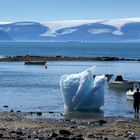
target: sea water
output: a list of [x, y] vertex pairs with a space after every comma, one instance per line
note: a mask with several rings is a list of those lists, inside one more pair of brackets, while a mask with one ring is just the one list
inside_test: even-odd
[[[96, 74], [110, 73], [116, 75], [122, 74], [125, 79], [138, 80], [140, 79], [140, 62], [134, 61], [136, 62], [128, 61], [108, 62], [85, 61], [87, 62], [77, 61], [65, 61], [61, 62], [48, 62], [48, 67], [46, 70], [44, 66], [30, 65], [25, 65], [21, 62], [15, 62], [11, 63], [7, 62], [0, 62], [0, 111], [9, 111], [12, 109], [16, 111], [18, 110], [30, 112], [28, 111], [41, 111], [44, 113], [51, 111], [62, 113], [64, 108], [63, 99], [60, 90], [59, 83], [60, 77], [64, 74], [68, 74], [77, 73], [86, 69], [96, 64]], [[133, 105], [131, 101], [127, 101], [125, 91], [117, 91], [109, 88], [107, 84], [105, 86], [105, 98], [104, 105], [101, 110], [103, 116], [128, 116], [133, 117]], [[9, 105], [8, 110], [3, 107], [4, 105]]]
[[78, 42], [0, 42], [0, 56], [8, 56], [27, 55], [47, 56], [54, 56], [58, 55], [65, 56], [74, 56], [93, 57], [99, 57], [108, 56], [112, 57], [129, 58], [140, 58], [140, 43], [105, 43], [101, 42], [103, 43], [82, 42], [84, 43]]

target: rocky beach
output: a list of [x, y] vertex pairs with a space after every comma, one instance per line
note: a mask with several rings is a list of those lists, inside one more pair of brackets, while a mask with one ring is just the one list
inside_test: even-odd
[[[1, 112], [0, 115], [0, 139], [6, 140], [10, 139], [11, 140], [24, 140], [28, 139], [35, 140], [33, 139], [40, 140], [48, 140], [46, 139], [55, 140], [66, 140], [93, 140], [91, 139], [98, 140], [131, 140], [140, 139], [140, 120], [137, 118], [112, 117], [106, 117], [103, 119], [78, 120], [74, 119], [66, 119], [65, 117], [62, 119], [52, 119], [39, 117], [32, 119], [34, 118], [28, 117], [32, 114], [34, 113], [25, 113], [18, 111], [20, 112]], [[36, 113], [40, 116], [43, 114]]]

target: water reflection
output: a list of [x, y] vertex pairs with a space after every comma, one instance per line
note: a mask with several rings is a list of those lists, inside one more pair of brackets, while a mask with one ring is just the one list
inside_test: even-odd
[[64, 113], [64, 117], [68, 119], [100, 119], [104, 118], [104, 111], [100, 110], [88, 110], [84, 111], [86, 110], [82, 111], [84, 110], [73, 111], [69, 111], [65, 110]]

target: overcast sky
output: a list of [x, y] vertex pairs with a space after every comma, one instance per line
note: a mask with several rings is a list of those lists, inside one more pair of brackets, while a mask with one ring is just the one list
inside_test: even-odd
[[58, 20], [77, 20], [98, 19], [127, 18], [136, 17], [140, 17], [140, 0], [0, 0], [0, 21], [37, 21], [42, 22]]

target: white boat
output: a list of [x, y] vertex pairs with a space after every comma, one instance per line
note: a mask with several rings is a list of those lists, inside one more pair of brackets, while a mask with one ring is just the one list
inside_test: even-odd
[[113, 88], [125, 90], [133, 89], [133, 86], [134, 82], [132, 81], [110, 81], [108, 84], [110, 88]]
[[137, 90], [138, 87], [139, 89], [139, 83], [135, 83], [133, 86], [133, 90], [129, 90], [126, 92], [126, 96], [127, 100], [133, 100], [133, 96], [134, 94]]
[[128, 90], [133, 89], [133, 88], [136, 83], [140, 84], [140, 81], [135, 81], [127, 80], [123, 80], [122, 76], [117, 76], [115, 80], [108, 81], [110, 82], [108, 84], [110, 88], [113, 88], [121, 90]]
[[133, 100], [133, 96], [135, 91], [129, 90], [126, 92], [126, 96], [127, 100]]

